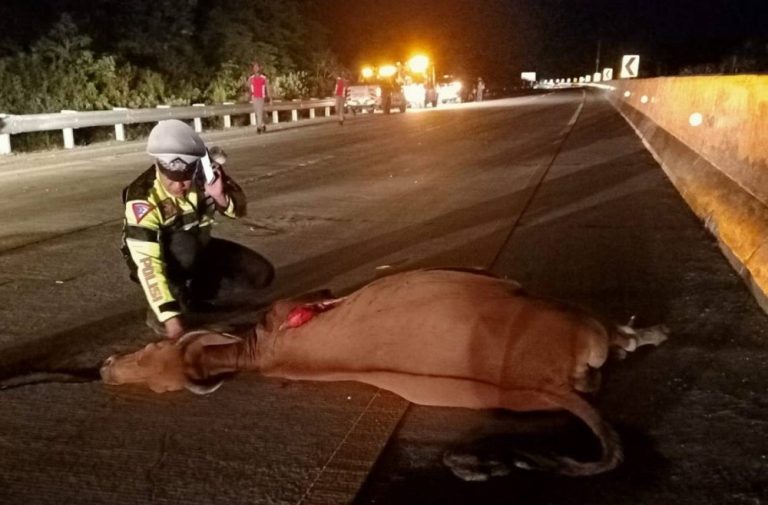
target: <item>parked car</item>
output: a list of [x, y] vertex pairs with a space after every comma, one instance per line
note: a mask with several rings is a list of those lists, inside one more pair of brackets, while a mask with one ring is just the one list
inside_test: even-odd
[[354, 113], [365, 111], [372, 113], [376, 110], [382, 110], [385, 114], [389, 114], [393, 108], [397, 108], [401, 112], [405, 112], [407, 108], [407, 103], [401, 86], [384, 81], [379, 82], [355, 84], [348, 87], [346, 105], [349, 110]]
[[454, 79], [450, 76], [445, 76], [445, 78], [437, 82], [437, 101], [440, 103], [461, 103], [462, 99], [461, 95], [462, 89], [462, 85], [461, 81]]

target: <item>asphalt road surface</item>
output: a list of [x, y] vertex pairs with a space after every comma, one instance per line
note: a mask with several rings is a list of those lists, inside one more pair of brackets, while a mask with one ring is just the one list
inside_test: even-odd
[[488, 482], [459, 481], [440, 462], [445, 450], [467, 447], [503, 461], [512, 444], [594, 457], [595, 445], [586, 429], [566, 415], [518, 415], [413, 406], [392, 395], [361, 384], [285, 382], [241, 375], [211, 396], [197, 398], [187, 393], [155, 395], [133, 388], [108, 388], [90, 379], [99, 363], [111, 353], [132, 350], [156, 337], [143, 324], [145, 305], [137, 288], [129, 282], [118, 250], [121, 219], [120, 189], [150, 164], [141, 142], [18, 156], [0, 160], [0, 409], [0, 503], [307, 503], [760, 504], [768, 501], [768, 321], [717, 247], [625, 121], [603, 99], [578, 90], [403, 114], [358, 116], [342, 127], [330, 121], [258, 135], [250, 128], [205, 135], [229, 153], [229, 171], [249, 194], [249, 217], [231, 222], [220, 219], [215, 233], [253, 248], [272, 261], [278, 274], [272, 289], [241, 301], [240, 318], [254, 317], [258, 306], [271, 298], [328, 286], [340, 292], [383, 274], [424, 266], [478, 266], [521, 281], [530, 291], [576, 301], [623, 322], [635, 314], [639, 325], [665, 323], [672, 329], [671, 341], [610, 368], [595, 403], [625, 442], [625, 463], [612, 473], [580, 480], [518, 470]]

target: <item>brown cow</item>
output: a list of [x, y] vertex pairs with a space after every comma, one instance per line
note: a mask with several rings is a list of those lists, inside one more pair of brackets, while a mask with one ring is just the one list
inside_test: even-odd
[[579, 462], [569, 458], [528, 457], [537, 466], [569, 475], [589, 475], [611, 470], [621, 461], [622, 453], [617, 435], [580, 393], [597, 390], [600, 370], [612, 348], [623, 354], [644, 344], [659, 344], [667, 338], [662, 328], [638, 330], [603, 322], [578, 307], [527, 295], [517, 283], [477, 272], [432, 269], [406, 272], [379, 279], [343, 298], [327, 300], [292, 299], [276, 301], [252, 330], [240, 336], [202, 331], [189, 333], [176, 342], [162, 340], [132, 354], [109, 357], [100, 371], [106, 384], [142, 383], [157, 392], [188, 389], [202, 394], [216, 389], [224, 377], [240, 371], [256, 371], [266, 376], [302, 380], [338, 381], [351, 380], [370, 384], [393, 392], [410, 401], [422, 405], [484, 409], [500, 408], [515, 411], [568, 410], [586, 423], [600, 440], [604, 454], [598, 462]]

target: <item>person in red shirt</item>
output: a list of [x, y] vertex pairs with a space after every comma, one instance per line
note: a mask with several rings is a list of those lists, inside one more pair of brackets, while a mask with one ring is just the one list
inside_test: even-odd
[[342, 75], [339, 75], [336, 80], [334, 92], [336, 103], [336, 111], [340, 126], [344, 124], [344, 111], [345, 107], [346, 95], [348, 84], [346, 80]]
[[268, 85], [267, 77], [265, 76], [259, 63], [253, 63], [253, 73], [248, 79], [248, 84], [250, 93], [251, 101], [253, 105], [256, 118], [257, 133], [262, 133], [266, 131], [264, 119], [264, 108], [265, 100], [269, 100]]

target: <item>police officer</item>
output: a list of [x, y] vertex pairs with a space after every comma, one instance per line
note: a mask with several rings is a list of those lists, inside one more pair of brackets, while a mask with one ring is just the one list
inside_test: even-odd
[[[227, 278], [240, 281], [254, 288], [262, 288], [270, 283], [274, 274], [273, 266], [260, 255], [238, 244], [210, 237], [215, 212], [233, 218], [244, 216], [246, 209], [246, 199], [242, 190], [224, 171], [225, 154], [218, 148], [207, 149], [199, 135], [187, 124], [176, 119], [158, 122], [148, 137], [147, 153], [154, 157], [154, 164], [122, 191], [125, 210], [122, 238], [122, 251], [130, 270], [130, 278], [141, 285], [150, 307], [147, 313], [147, 325], [171, 339], [183, 335], [187, 316], [207, 305], [218, 294], [222, 279]], [[203, 167], [210, 160], [209, 178]]]

